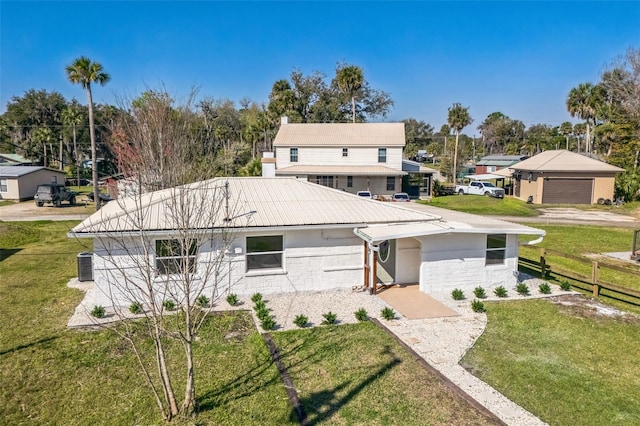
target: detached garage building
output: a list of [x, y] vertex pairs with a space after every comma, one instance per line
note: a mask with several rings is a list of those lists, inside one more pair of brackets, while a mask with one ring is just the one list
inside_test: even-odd
[[616, 174], [624, 170], [620, 168], [567, 150], [550, 150], [539, 154], [509, 167], [513, 172], [515, 197], [525, 201], [532, 197], [533, 204], [594, 204], [605, 200], [614, 201], [614, 184]]

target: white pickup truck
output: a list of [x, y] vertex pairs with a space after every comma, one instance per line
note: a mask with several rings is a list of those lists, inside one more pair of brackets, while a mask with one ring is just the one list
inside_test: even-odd
[[473, 181], [466, 185], [456, 185], [455, 192], [460, 195], [470, 194], [475, 195], [484, 195], [493, 197], [498, 198], [504, 198], [505, 192], [503, 188], [499, 188], [492, 184], [492, 183], [480, 181]]

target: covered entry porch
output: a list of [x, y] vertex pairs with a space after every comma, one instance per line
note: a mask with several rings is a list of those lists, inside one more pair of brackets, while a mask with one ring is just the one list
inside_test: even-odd
[[431, 296], [419, 290], [418, 282], [413, 284], [400, 284], [382, 287], [376, 295], [409, 320], [460, 316], [460, 314]]

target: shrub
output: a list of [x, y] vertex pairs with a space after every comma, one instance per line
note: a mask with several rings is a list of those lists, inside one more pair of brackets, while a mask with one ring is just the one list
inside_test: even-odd
[[261, 320], [262, 320], [267, 317], [270, 316], [269, 310], [265, 307], [261, 307], [260, 309], [256, 309], [256, 316]]
[[202, 294], [196, 300], [198, 306], [202, 307], [206, 307], [209, 305], [210, 301], [210, 300], [206, 295]]
[[272, 330], [275, 328], [276, 324], [273, 318], [269, 315], [267, 315], [267, 316], [261, 319], [261, 325], [263, 329], [264, 330]]
[[307, 326], [308, 322], [308, 317], [300, 314], [301, 315], [297, 315], [294, 320], [294, 324], [301, 328], [303, 328]]
[[236, 306], [239, 302], [238, 296], [235, 294], [229, 294], [226, 298], [227, 303], [231, 306]]
[[472, 301], [471, 306], [473, 311], [477, 313], [481, 313], [486, 311], [484, 304], [482, 301], [476, 299]]
[[452, 298], [455, 300], [464, 300], [465, 298], [464, 293], [462, 290], [455, 288], [452, 292]]
[[133, 302], [129, 307], [129, 311], [133, 314], [140, 314], [144, 311], [143, 310], [142, 304], [136, 301], [137, 302]]
[[530, 295], [528, 286], [524, 283], [523, 282], [519, 282], [516, 287], [516, 291], [521, 295], [526, 296]]
[[494, 294], [497, 296], [502, 298], [507, 297], [508, 294], [506, 288], [502, 286], [500, 286], [494, 289]]
[[252, 295], [251, 300], [252, 302], [257, 303], [258, 301], [262, 301], [262, 294], [260, 293], [256, 293]]
[[551, 294], [552, 291], [550, 285], [546, 282], [545, 282], [539, 285], [539, 292], [543, 294]]
[[485, 291], [482, 287], [476, 287], [474, 290], [474, 295], [478, 298], [482, 299], [487, 297]]
[[266, 308], [266, 303], [262, 300], [256, 300], [254, 306], [254, 310], [258, 311], [259, 310]]
[[562, 281], [560, 284], [560, 288], [564, 291], [570, 291], [571, 289], [571, 283], [568, 281]]
[[381, 312], [381, 316], [386, 320], [390, 320], [394, 319], [396, 315], [395, 311], [391, 308], [389, 307], [385, 307]]
[[368, 315], [367, 311], [363, 308], [361, 308], [354, 312], [355, 318], [359, 321], [367, 321], [368, 319]]
[[105, 308], [101, 305], [94, 305], [94, 306], [91, 312], [91, 315], [97, 318], [103, 318], [105, 315]]
[[176, 304], [172, 299], [168, 299], [163, 302], [163, 306], [166, 310], [171, 311], [175, 310], [176, 308]]
[[337, 320], [337, 315], [335, 314], [330, 311], [322, 315], [324, 319], [322, 322], [323, 325], [329, 325], [336, 324]]

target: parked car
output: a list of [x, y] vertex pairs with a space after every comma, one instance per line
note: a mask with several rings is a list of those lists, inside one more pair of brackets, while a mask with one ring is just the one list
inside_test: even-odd
[[360, 197], [372, 199], [373, 197], [372, 193], [369, 191], [359, 191], [355, 194]]
[[499, 188], [489, 182], [479, 181], [473, 181], [468, 185], [456, 185], [455, 191], [460, 195], [470, 194], [473, 195], [482, 195], [489, 196], [497, 198], [504, 198], [505, 192], [503, 188]]
[[399, 193], [394, 193], [392, 197], [392, 201], [395, 202], [410, 202], [410, 199], [407, 193], [401, 192]]
[[63, 201], [68, 201], [70, 205], [75, 205], [77, 193], [71, 191], [66, 188], [64, 184], [40, 184], [37, 189], [34, 199], [38, 207], [43, 207], [45, 203], [52, 204], [57, 207], [60, 207]]

